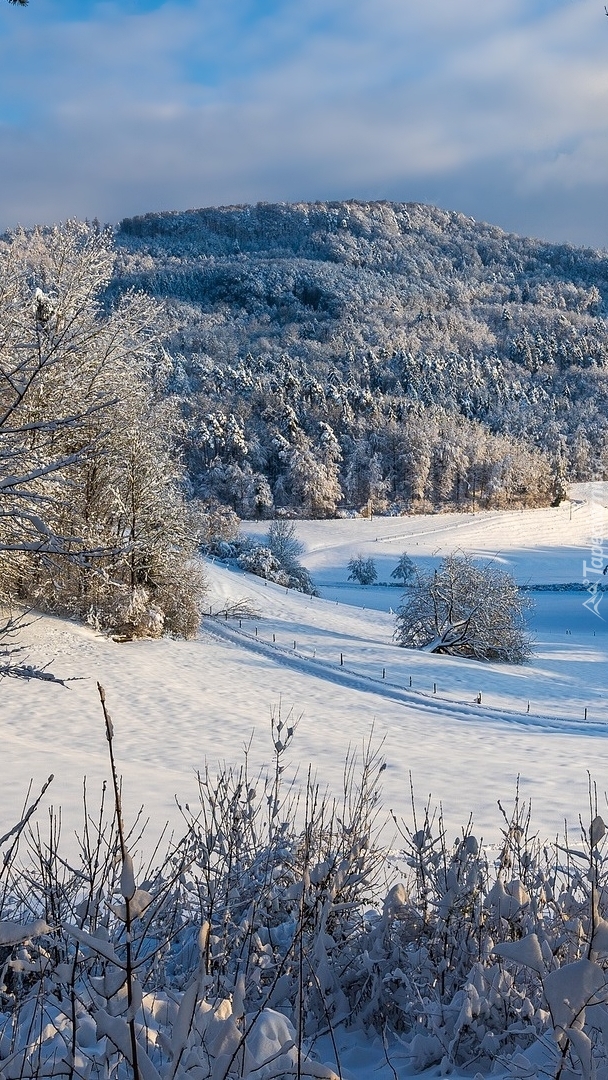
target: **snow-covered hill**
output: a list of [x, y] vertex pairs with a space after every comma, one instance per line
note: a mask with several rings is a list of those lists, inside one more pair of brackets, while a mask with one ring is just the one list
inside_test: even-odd
[[[3, 782], [0, 792], [0, 813], [7, 826], [16, 819], [30, 776], [38, 783], [52, 771], [56, 777], [48, 797], [62, 808], [66, 835], [79, 823], [83, 774], [93, 791], [107, 774], [106, 747], [96, 681], [104, 683], [114, 721], [127, 810], [132, 814], [143, 802], [156, 830], [166, 818], [177, 820], [174, 794], [184, 801], [196, 796], [196, 769], [220, 760], [239, 761], [254, 731], [249, 758], [257, 766], [271, 759], [270, 710], [300, 717], [290, 760], [301, 775], [311, 761], [321, 780], [336, 790], [341, 788], [343, 759], [349, 744], [360, 745], [372, 727], [386, 754], [385, 806], [408, 818], [410, 798], [409, 774], [422, 801], [429, 793], [442, 802], [448, 827], [457, 832], [473, 811], [479, 833], [492, 841], [501, 829], [495, 800], [509, 801], [520, 774], [522, 793], [533, 800], [533, 819], [542, 834], [552, 836], [567, 817], [573, 824], [587, 806], [587, 769], [602, 788], [608, 757], [608, 595], [596, 614], [584, 606], [585, 592], [533, 593], [536, 609], [531, 619], [538, 643], [533, 661], [523, 666], [502, 666], [423, 654], [397, 648], [391, 640], [399, 588], [347, 586], [347, 560], [358, 553], [375, 558], [380, 581], [390, 581], [390, 573], [403, 550], [422, 563], [459, 548], [496, 559], [528, 586], [583, 581], [583, 562], [591, 563], [591, 540], [608, 534], [607, 485], [577, 485], [570, 503], [555, 509], [487, 514], [297, 522], [305, 561], [323, 595], [318, 599], [299, 594], [216, 564], [208, 564], [210, 610], [216, 613], [235, 601], [247, 598], [257, 617], [240, 621], [206, 616], [198, 639], [188, 642], [167, 639], [118, 644], [72, 622], [45, 617], [31, 624], [25, 635], [31, 660], [50, 663], [57, 675], [75, 677], [67, 689], [41, 682], [2, 684]], [[247, 525], [247, 532], [265, 533], [265, 524]]]
[[170, 392], [182, 401], [186, 425], [183, 451], [195, 491], [229, 503], [247, 519], [261, 506], [309, 507], [310, 516], [331, 515], [336, 506], [360, 507], [370, 498], [403, 507], [545, 505], [554, 489], [549, 467], [560, 456], [565, 475], [581, 478], [602, 473], [608, 442], [608, 323], [608, 263], [604, 253], [516, 237], [491, 226], [424, 204], [350, 201], [329, 203], [263, 204], [152, 214], [123, 221], [116, 234], [117, 262], [109, 294], [115, 298], [140, 289], [166, 304], [163, 320]]

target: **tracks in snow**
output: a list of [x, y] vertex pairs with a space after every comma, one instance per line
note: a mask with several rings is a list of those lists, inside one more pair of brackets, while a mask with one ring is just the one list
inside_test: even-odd
[[203, 633], [256, 653], [279, 665], [342, 687], [376, 695], [386, 700], [395, 701], [410, 709], [423, 710], [441, 717], [478, 724], [483, 720], [492, 723], [515, 725], [533, 731], [548, 733], [608, 737], [608, 723], [601, 721], [579, 721], [547, 715], [535, 715], [461, 701], [446, 701], [424, 692], [404, 688], [386, 681], [353, 672], [330, 661], [304, 655], [296, 649], [292, 650], [280, 645], [264, 642], [243, 630], [212, 617], [207, 617], [203, 623]]

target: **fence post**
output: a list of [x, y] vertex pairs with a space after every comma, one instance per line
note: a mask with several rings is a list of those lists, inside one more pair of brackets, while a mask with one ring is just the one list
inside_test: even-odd
[[343, 666], [343, 655], [341, 652], [340, 657], [340, 666]]

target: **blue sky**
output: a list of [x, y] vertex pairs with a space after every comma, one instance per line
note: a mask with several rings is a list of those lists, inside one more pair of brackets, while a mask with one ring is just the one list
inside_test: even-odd
[[501, 225], [510, 231], [608, 248], [608, 23], [601, 0], [225, 0], [32, 0], [25, 10], [0, 0], [0, 229], [79, 216], [115, 222], [127, 214], [240, 202], [356, 198], [430, 201]]

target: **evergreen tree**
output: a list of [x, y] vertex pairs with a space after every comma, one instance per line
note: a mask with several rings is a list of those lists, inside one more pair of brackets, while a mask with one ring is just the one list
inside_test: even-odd
[[391, 577], [405, 586], [409, 585], [414, 581], [417, 571], [416, 564], [410, 558], [407, 553], [403, 553], [401, 556], [397, 565], [391, 573]]
[[349, 573], [348, 580], [353, 580], [362, 585], [373, 585], [377, 579], [377, 572], [373, 558], [365, 558], [360, 555], [351, 559], [348, 564]]

